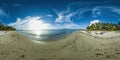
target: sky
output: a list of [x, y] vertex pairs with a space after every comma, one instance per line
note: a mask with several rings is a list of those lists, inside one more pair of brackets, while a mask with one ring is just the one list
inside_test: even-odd
[[84, 29], [88, 26], [93, 22], [104, 22], [117, 24], [120, 20], [120, 0], [0, 0], [0, 22], [1, 22], [6, 25], [12, 26], [19, 30], [26, 29], [24, 30], [48, 29]]

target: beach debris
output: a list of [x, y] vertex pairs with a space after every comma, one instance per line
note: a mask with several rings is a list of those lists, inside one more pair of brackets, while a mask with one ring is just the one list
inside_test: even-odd
[[24, 55], [19, 56], [22, 58], [23, 58], [26, 56]]
[[103, 35], [104, 34], [103, 30], [101, 33], [100, 31], [100, 35]]
[[111, 56], [110, 55], [106, 55], [106, 58], [111, 58]]
[[118, 51], [116, 54], [120, 54]]
[[96, 32], [94, 33], [97, 35], [100, 33]]

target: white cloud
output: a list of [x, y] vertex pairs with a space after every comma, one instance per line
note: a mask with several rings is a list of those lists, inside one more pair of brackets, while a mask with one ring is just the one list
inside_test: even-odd
[[64, 24], [64, 28], [71, 29], [80, 29], [80, 26], [74, 23], [69, 23], [71, 24]]
[[58, 17], [55, 19], [56, 24], [57, 23], [65, 23], [72, 22], [71, 19], [76, 13], [77, 12], [71, 12], [68, 8], [67, 10], [59, 12], [57, 12], [55, 11]]
[[[55, 23], [63, 25], [67, 28], [69, 27], [70, 28], [71, 25], [71, 28], [76, 28], [77, 27], [78, 30], [80, 28], [80, 25], [78, 23], [75, 23], [75, 21], [74, 20], [72, 20], [72, 17], [76, 15], [78, 16], [80, 16], [76, 18], [80, 18], [83, 17], [83, 14], [89, 11], [93, 10], [90, 8], [90, 9], [86, 9], [86, 8], [79, 8], [75, 10], [72, 10], [73, 8], [72, 8], [72, 5], [67, 7], [67, 10], [63, 10], [63, 11], [55, 11], [55, 12], [57, 14], [58, 17], [55, 19]], [[68, 26], [66, 26], [66, 23]], [[74, 4], [73, 4], [74, 5]], [[79, 19], [78, 19], [79, 20]], [[74, 23], [74, 24], [73, 24]], [[77, 26], [78, 26], [78, 27]], [[82, 27], [83, 28], [83, 27]]]
[[100, 20], [94, 20], [92, 21], [91, 21], [89, 26], [91, 26], [93, 24], [101, 22]]
[[45, 16], [49, 17], [53, 17], [53, 15], [49, 14]]
[[0, 7], [0, 16], [7, 16], [7, 15]]
[[55, 22], [58, 23], [63, 23], [65, 21], [63, 19], [65, 18], [64, 14], [63, 16], [64, 12], [59, 12], [61, 13], [57, 13], [58, 17], [59, 18], [56, 18]]
[[8, 24], [10, 26], [12, 26], [19, 30], [35, 30], [44, 29], [48, 29], [52, 28], [51, 25], [51, 24], [43, 22], [44, 21], [39, 18], [41, 17], [32, 17], [28, 16], [30, 17], [25, 17], [24, 19], [18, 18], [16, 22]]
[[62, 24], [57, 24], [56, 29], [78, 29], [82, 28], [78, 25], [74, 23], [66, 23], [64, 24], [60, 25]]
[[58, 29], [65, 29], [63, 28], [68, 29], [80, 29], [80, 26], [77, 24], [72, 22], [74, 21], [71, 21], [71, 17], [75, 15], [77, 12], [73, 12], [69, 13], [71, 12], [67, 10], [68, 11], [64, 11], [56, 14], [59, 16], [56, 18], [55, 22], [57, 25]]
[[77, 13], [68, 13], [70, 14], [66, 15], [66, 19], [65, 17], [66, 22], [71, 22], [71, 17], [75, 15]]
[[[116, 14], [120, 15], [120, 8], [119, 7], [111, 6], [95, 6], [97, 7], [93, 8], [92, 12], [92, 16], [95, 17], [102, 15], [102, 13], [105, 14], [103, 13], [107, 13], [111, 12], [112, 14], [110, 15], [115, 14]], [[106, 12], [106, 10], [107, 10], [107, 11]]]
[[78, 24], [74, 23], [72, 23], [74, 22], [70, 19], [80, 11], [71, 12], [69, 9], [68, 7], [68, 9], [64, 11], [58, 12], [55, 11], [58, 17], [55, 19], [55, 24], [56, 22], [57, 26], [56, 28], [65, 29], [63, 28], [68, 29], [79, 29], [80, 27]]
[[36, 16], [38, 17], [33, 17], [29, 16], [27, 17], [23, 18], [25, 19], [17, 18], [17, 21], [9, 24], [8, 25], [13, 27], [17, 29], [18, 30], [34, 30], [47, 29], [77, 29], [81, 27], [77, 25], [78, 24], [72, 23], [68, 23], [62, 24], [58, 25], [60, 24], [52, 25], [48, 23], [42, 22], [44, 21], [39, 18], [41, 17]]

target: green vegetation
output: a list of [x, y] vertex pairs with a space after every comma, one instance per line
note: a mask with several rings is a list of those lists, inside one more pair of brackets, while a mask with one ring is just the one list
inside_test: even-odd
[[94, 30], [107, 31], [113, 31], [120, 30], [120, 21], [118, 24], [108, 23], [99, 23], [101, 22], [93, 24], [92, 25], [87, 27], [87, 30], [92, 30], [90, 31]]
[[1, 22], [0, 25], [0, 30], [3, 31], [12, 31], [16, 30], [16, 29], [10, 26], [4, 26]]

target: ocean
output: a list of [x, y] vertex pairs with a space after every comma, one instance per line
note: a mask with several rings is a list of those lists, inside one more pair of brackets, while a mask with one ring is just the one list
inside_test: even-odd
[[63, 38], [64, 38], [77, 30], [79, 29], [43, 29], [41, 30], [17, 30], [19, 33], [31, 39], [31, 40], [42, 41], [52, 41], [59, 40]]

